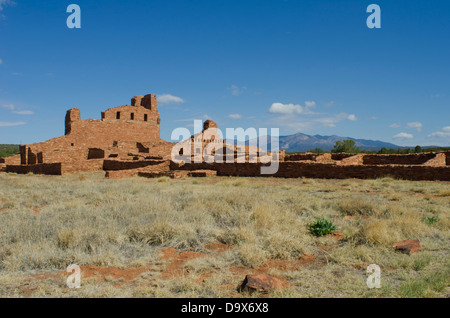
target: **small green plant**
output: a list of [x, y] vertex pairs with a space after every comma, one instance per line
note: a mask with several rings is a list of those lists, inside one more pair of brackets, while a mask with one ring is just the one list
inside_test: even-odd
[[439, 217], [437, 216], [430, 216], [423, 218], [423, 220], [427, 225], [431, 225], [440, 221]]
[[314, 222], [313, 223], [308, 225], [308, 229], [313, 235], [317, 236], [321, 236], [333, 233], [336, 229], [332, 222], [327, 219], [319, 219]]
[[236, 245], [240, 246], [239, 245], [244, 242], [246, 241], [239, 238], [238, 238], [234, 240], [232, 244], [232, 246]]

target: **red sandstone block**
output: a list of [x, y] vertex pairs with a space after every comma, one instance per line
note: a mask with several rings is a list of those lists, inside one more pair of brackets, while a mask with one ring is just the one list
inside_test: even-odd
[[282, 282], [278, 279], [272, 276], [265, 274], [260, 274], [258, 275], [247, 275], [239, 288], [239, 291], [258, 292], [266, 293], [272, 290], [281, 289], [283, 286]]
[[215, 176], [217, 175], [217, 171], [213, 170], [193, 170], [195, 171], [190, 171], [188, 174], [188, 176], [193, 177], [210, 177]]
[[394, 243], [393, 246], [397, 251], [399, 251], [403, 253], [411, 254], [420, 250], [422, 246], [421, 245], [420, 241], [417, 239], [412, 239], [414, 240], [409, 240], [401, 241]]

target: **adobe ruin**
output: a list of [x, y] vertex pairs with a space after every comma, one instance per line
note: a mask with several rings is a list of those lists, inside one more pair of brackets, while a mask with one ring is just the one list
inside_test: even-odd
[[[209, 120], [204, 122], [202, 131], [179, 143], [168, 142], [160, 138], [160, 118], [155, 94], [133, 97], [130, 104], [112, 108], [102, 112], [99, 120], [81, 120], [79, 109], [74, 108], [67, 111], [65, 121], [65, 135], [44, 142], [20, 146], [20, 154], [12, 157], [0, 159], [0, 172], [30, 173], [38, 173], [54, 175], [93, 171], [105, 171], [106, 178], [118, 178], [132, 176], [152, 177], [167, 176], [174, 178], [186, 176], [268, 176], [290, 178], [302, 177], [325, 178], [368, 178], [391, 177], [412, 180], [439, 180], [450, 181], [450, 152], [428, 153], [401, 155], [344, 154], [338, 153], [314, 154], [310, 153], [287, 155], [282, 151], [271, 153], [255, 147], [228, 144], [217, 134], [217, 124]], [[278, 162], [278, 171], [271, 175], [261, 175], [261, 167], [269, 165], [275, 157]], [[210, 156], [203, 157], [206, 149]]]
[[5, 167], [7, 172], [25, 173], [29, 172], [62, 175], [60, 174], [103, 170], [103, 162], [105, 158], [118, 158], [129, 157], [129, 154], [140, 154], [145, 157], [154, 156], [170, 160], [170, 150], [173, 144], [160, 139], [160, 119], [157, 107], [157, 100], [154, 94], [142, 96], [136, 96], [131, 99], [131, 104], [112, 108], [101, 113], [101, 119], [97, 120], [89, 119], [81, 121], [80, 110], [76, 108], [68, 110], [65, 119], [65, 135], [44, 142], [20, 146], [20, 164], [9, 164]]

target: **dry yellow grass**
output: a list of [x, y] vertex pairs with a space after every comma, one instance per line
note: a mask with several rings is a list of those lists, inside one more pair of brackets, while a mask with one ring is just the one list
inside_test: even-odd
[[[226, 297], [233, 293], [246, 269], [256, 269], [270, 261], [292, 262], [312, 253], [317, 257], [316, 267], [269, 268], [269, 272], [287, 281], [291, 285], [288, 289], [272, 293], [271, 297], [409, 297], [436, 297], [446, 295], [449, 283], [450, 201], [447, 182], [411, 182], [385, 178], [377, 180], [334, 180], [219, 177], [215, 178], [174, 180], [167, 178], [152, 179], [134, 178], [108, 181], [102, 174], [88, 174], [58, 177], [30, 175], [0, 174], [0, 296], [62, 297], [67, 296], [94, 297]], [[60, 276], [27, 283], [32, 290], [24, 285], [33, 274], [63, 271], [70, 264], [90, 266], [145, 267], [145, 271], [134, 279], [131, 287], [123, 288], [127, 283], [113, 278], [98, 281], [86, 280], [78, 291], [68, 289]], [[163, 247], [203, 253], [205, 257], [189, 260], [182, 266], [191, 273], [186, 276], [161, 279], [161, 273], [168, 265], [159, 252]], [[344, 237], [339, 241], [331, 237], [315, 237], [308, 232], [307, 225], [318, 218], [329, 218]], [[397, 240], [419, 238], [424, 248], [416, 256], [396, 253], [391, 246]], [[382, 289], [367, 289], [365, 267], [373, 263], [383, 267]], [[211, 252], [205, 246], [220, 243], [233, 247], [222, 253]], [[431, 225], [424, 224], [423, 217], [438, 216], [440, 221]], [[236, 268], [243, 268], [242, 274], [236, 274]]]

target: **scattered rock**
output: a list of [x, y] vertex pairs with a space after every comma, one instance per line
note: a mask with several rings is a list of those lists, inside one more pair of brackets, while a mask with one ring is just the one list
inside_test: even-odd
[[270, 290], [279, 289], [283, 286], [282, 282], [278, 279], [269, 275], [265, 274], [261, 274], [257, 275], [246, 275], [245, 279], [239, 288], [240, 292], [248, 291], [249, 292], [256, 292], [254, 291], [265, 293], [269, 292]]
[[401, 252], [404, 253], [411, 254], [420, 250], [422, 247], [419, 240], [417, 239], [414, 239], [410, 240], [400, 241], [393, 244], [393, 246], [396, 250]]

